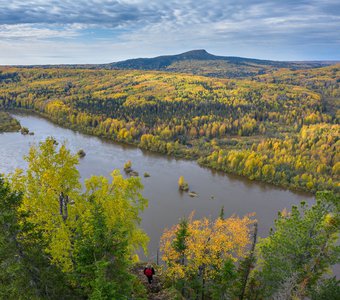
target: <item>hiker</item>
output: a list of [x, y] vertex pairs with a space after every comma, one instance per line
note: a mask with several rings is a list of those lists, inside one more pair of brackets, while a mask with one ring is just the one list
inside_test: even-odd
[[150, 265], [147, 265], [144, 269], [144, 274], [148, 279], [149, 284], [151, 284], [153, 279], [153, 275], [155, 274], [155, 271], [153, 267], [151, 266], [153, 265], [148, 264]]

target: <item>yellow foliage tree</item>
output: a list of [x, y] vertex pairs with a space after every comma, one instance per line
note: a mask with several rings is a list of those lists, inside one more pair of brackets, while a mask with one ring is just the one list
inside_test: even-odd
[[36, 230], [40, 230], [45, 240], [48, 240], [46, 252], [50, 253], [53, 262], [61, 265], [64, 271], [69, 271], [72, 267], [72, 262], [70, 254], [72, 249], [70, 238], [75, 227], [75, 223], [78, 207], [79, 191], [80, 193], [79, 173], [75, 166], [78, 164], [78, 156], [74, 155], [63, 144], [58, 150], [56, 141], [50, 137], [44, 142], [40, 143], [39, 147], [32, 146], [27, 157], [25, 158], [28, 163], [28, 168], [26, 174], [21, 170], [17, 170], [11, 181], [14, 187], [23, 193], [23, 202], [20, 208], [20, 212], [27, 214], [27, 221], [34, 225]]
[[239, 259], [247, 255], [247, 248], [250, 243], [250, 227], [255, 221], [250, 214], [242, 218], [234, 216], [224, 220], [220, 218], [215, 220], [211, 220], [207, 218], [196, 220], [191, 216], [188, 221], [188, 233], [185, 238], [184, 263], [183, 262], [183, 253], [179, 253], [174, 246], [174, 242], [176, 238], [176, 233], [179, 229], [179, 225], [175, 225], [168, 230], [165, 230], [161, 238], [161, 246], [162, 258], [168, 266], [167, 274], [171, 278], [177, 279], [194, 276], [202, 268], [204, 268], [206, 278], [213, 278], [223, 266], [223, 261], [230, 259], [235, 262]]
[[179, 189], [183, 191], [188, 191], [189, 187], [187, 182], [185, 180], [183, 176], [180, 176], [178, 182]]

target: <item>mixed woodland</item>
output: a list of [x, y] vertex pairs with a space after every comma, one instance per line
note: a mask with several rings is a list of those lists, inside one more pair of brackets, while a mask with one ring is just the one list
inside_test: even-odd
[[136, 145], [140, 148], [178, 157], [197, 159], [200, 164], [216, 169], [285, 187], [313, 192], [326, 189], [339, 192], [340, 160], [339, 123], [340, 65], [302, 70], [278, 69], [262, 75], [251, 76], [244, 79], [213, 78], [193, 75], [152, 71], [120, 70], [93, 70], [64, 68], [22, 68], [2, 67], [0, 75], [0, 108], [5, 109], [21, 109], [34, 111], [64, 126], [117, 141]]
[[[165, 230], [160, 240], [161, 265], [155, 265], [156, 275], [152, 285], [147, 285], [137, 253], [147, 252], [148, 236], [140, 227], [141, 213], [149, 203], [142, 195], [143, 188], [140, 177], [122, 175], [118, 170], [113, 170], [111, 179], [101, 176], [88, 177], [82, 187], [78, 169], [79, 157], [51, 137], [37, 145], [33, 145], [25, 158], [28, 167], [0, 177], [0, 299], [7, 299], [201, 299], [212, 300], [235, 299], [340, 299], [339, 281], [331, 274], [331, 267], [340, 262], [339, 232], [340, 224], [340, 107], [340, 65], [303, 69], [250, 60], [246, 62], [219, 60], [201, 51], [197, 55], [209, 56], [210, 62], [199, 60], [200, 69], [192, 67], [194, 62], [161, 57], [154, 65], [162, 70], [129, 70], [142, 61], [125, 62], [127, 69], [74, 67], [0, 67], [0, 132], [20, 130], [20, 124], [9, 115], [7, 111], [32, 111], [60, 125], [86, 133], [137, 146], [146, 150], [194, 160], [207, 167], [292, 189], [314, 192], [316, 200], [312, 206], [304, 203], [279, 212], [273, 227], [265, 238], [258, 237], [255, 214], [226, 217], [223, 206], [217, 219], [205, 218], [197, 219], [194, 214]], [[188, 189], [184, 178], [179, 178], [179, 189]], [[129, 161], [124, 170], [133, 171]], [[29, 133], [29, 129], [22, 128], [23, 135]], [[192, 74], [194, 69], [203, 76]]]
[[85, 180], [85, 186], [81, 189], [80, 176], [77, 167], [80, 158], [50, 137], [38, 145], [33, 145], [25, 159], [29, 165], [26, 170], [19, 169], [12, 173], [0, 178], [0, 299], [140, 299], [204, 299], [208, 300], [236, 299], [337, 299], [340, 294], [339, 280], [328, 275], [331, 266], [339, 262], [339, 245], [337, 241], [340, 231], [339, 196], [329, 191], [317, 192], [315, 205], [309, 207], [305, 202], [279, 213], [274, 226], [266, 238], [257, 238], [257, 223], [254, 214], [225, 218], [223, 207], [217, 219], [204, 218], [198, 219], [193, 215], [164, 231], [160, 241], [163, 264], [155, 266], [156, 275], [152, 284], [148, 286], [145, 278], [141, 277], [143, 266], [138, 263], [137, 250], [141, 248], [146, 251], [148, 236], [140, 227], [140, 214], [147, 206], [147, 201], [142, 195], [143, 187], [139, 177], [124, 178], [118, 170], [113, 170], [111, 180], [103, 176], [93, 176]]

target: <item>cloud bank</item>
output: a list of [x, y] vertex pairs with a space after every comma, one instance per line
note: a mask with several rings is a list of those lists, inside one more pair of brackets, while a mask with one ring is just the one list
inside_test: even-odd
[[33, 0], [25, 1], [13, 0], [9, 2], [0, 0], [0, 64], [90, 63], [102, 63], [135, 57], [177, 53], [197, 48], [203, 48], [215, 54], [284, 60], [332, 59], [340, 61], [340, 2], [332, 0], [317, 1], [295, 0], [280, 1], [258, 0], [245, 1], [217, 0], [170, 0], [166, 1], [144, 0], [72, 0]]

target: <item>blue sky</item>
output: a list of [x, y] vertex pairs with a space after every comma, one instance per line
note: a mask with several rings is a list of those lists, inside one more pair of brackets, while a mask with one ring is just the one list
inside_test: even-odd
[[237, 0], [110, 0], [5, 0], [0, 0], [0, 64], [49, 64], [72, 63], [104, 63], [138, 57], [150, 57], [168, 54], [175, 54], [194, 49], [204, 49], [216, 55], [235, 56], [280, 60], [340, 60], [340, 0], [334, 0]]

